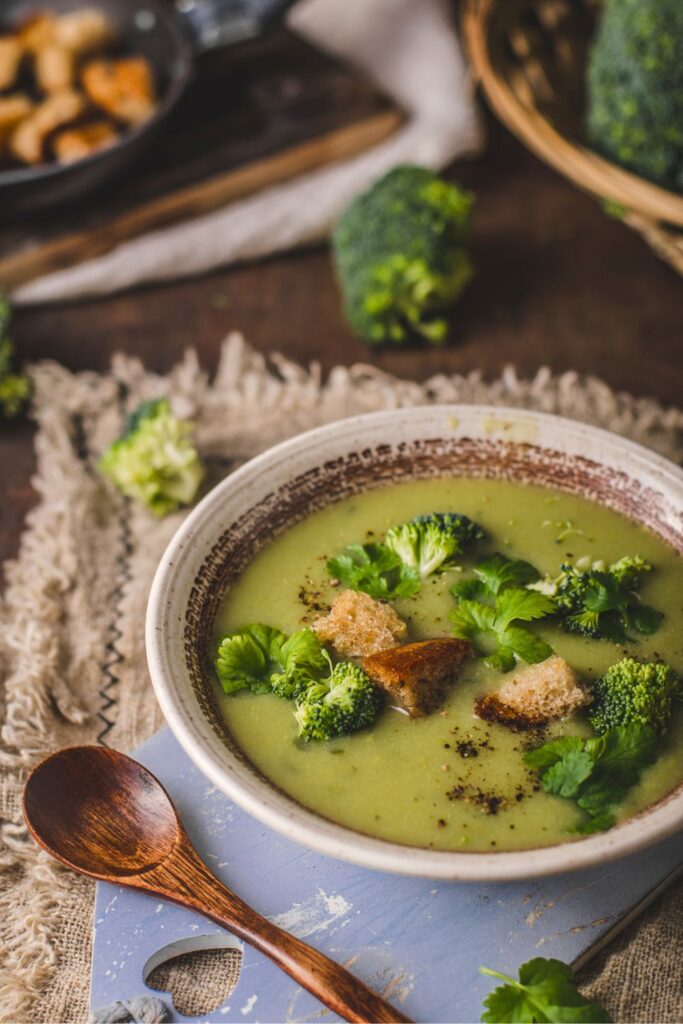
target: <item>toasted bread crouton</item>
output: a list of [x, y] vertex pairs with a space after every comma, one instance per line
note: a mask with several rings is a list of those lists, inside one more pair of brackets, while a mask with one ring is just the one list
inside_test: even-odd
[[52, 147], [57, 158], [60, 163], [69, 163], [83, 158], [116, 142], [118, 135], [112, 124], [106, 121], [94, 121], [78, 127], [65, 129], [57, 134], [52, 141]]
[[449, 687], [457, 678], [463, 663], [473, 650], [467, 641], [449, 638], [440, 638], [413, 643], [371, 655], [363, 659], [362, 666], [367, 675], [379, 686], [386, 690], [391, 700], [414, 717], [426, 715], [436, 710], [445, 700]]
[[314, 621], [312, 627], [321, 641], [331, 643], [337, 652], [344, 657], [361, 657], [395, 647], [401, 639], [405, 638], [407, 631], [406, 625], [389, 604], [379, 602], [363, 592], [344, 590], [333, 601], [329, 614]]
[[11, 88], [15, 83], [19, 73], [19, 69], [23, 54], [23, 47], [18, 38], [11, 36], [0, 37], [0, 91]]
[[39, 49], [35, 54], [34, 67], [36, 81], [40, 89], [45, 93], [53, 93], [67, 89], [73, 84], [75, 63], [71, 52], [54, 44], [50, 44]]
[[541, 663], [530, 665], [516, 672], [499, 691], [484, 695], [475, 704], [476, 713], [483, 719], [522, 729], [537, 727], [546, 724], [552, 720], [566, 717], [578, 708], [590, 702], [590, 696], [580, 684], [574, 671], [566, 660], [558, 656], [552, 656]]
[[18, 38], [23, 48], [34, 53], [44, 46], [54, 43], [55, 39], [55, 27], [57, 19], [54, 14], [44, 12], [33, 15], [23, 22], [18, 31]]
[[119, 60], [93, 60], [87, 64], [82, 73], [82, 84], [87, 95], [94, 104], [118, 120], [133, 125], [138, 124], [150, 117], [154, 109], [154, 88], [149, 63], [143, 58], [133, 57]]
[[45, 144], [48, 136], [58, 128], [75, 120], [82, 112], [85, 106], [85, 101], [80, 95], [70, 90], [55, 94], [34, 108], [32, 112], [18, 124], [10, 139], [10, 148], [14, 156], [25, 163], [33, 165], [41, 163], [44, 157]]
[[15, 129], [30, 113], [33, 105], [27, 95], [16, 93], [5, 97], [0, 97], [0, 154], [2, 154], [9, 139]]
[[93, 8], [82, 8], [57, 16], [54, 26], [54, 40], [56, 44], [74, 54], [82, 54], [106, 47], [116, 37], [115, 28], [103, 11]]

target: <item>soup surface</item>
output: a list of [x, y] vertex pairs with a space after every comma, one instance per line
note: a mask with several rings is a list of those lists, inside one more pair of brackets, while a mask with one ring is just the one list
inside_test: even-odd
[[[465, 666], [441, 711], [416, 720], [385, 706], [372, 728], [327, 742], [299, 741], [291, 703], [272, 694], [258, 695], [243, 691], [226, 697], [214, 681], [225, 721], [239, 746], [262, 773], [299, 802], [327, 818], [361, 832], [408, 845], [441, 849], [506, 850], [550, 845], [577, 838], [571, 830], [582, 818], [574, 803], [544, 792], [522, 759], [525, 749], [553, 736], [592, 732], [580, 715], [552, 724], [540, 739], [480, 720], [473, 713], [474, 698], [502, 684], [501, 674], [473, 658]], [[452, 511], [466, 514], [486, 529], [489, 538], [463, 557], [465, 572], [494, 551], [531, 561], [542, 574], [557, 575], [561, 562], [574, 562], [582, 556], [613, 562], [625, 555], [641, 555], [653, 564], [639, 591], [643, 601], [666, 613], [658, 633], [623, 645], [575, 636], [544, 622], [534, 629], [588, 681], [628, 654], [645, 660], [664, 659], [679, 673], [683, 671], [683, 559], [652, 534], [614, 512], [583, 499], [538, 487], [497, 481], [452, 478], [398, 484], [339, 501], [289, 529], [255, 557], [225, 598], [216, 623], [216, 636], [261, 621], [290, 633], [323, 614], [340, 589], [330, 586], [325, 562], [349, 544], [380, 538], [389, 527], [421, 514]], [[673, 789], [683, 777], [683, 703], [677, 704], [658, 756], [618, 809], [620, 819], [639, 811]], [[453, 570], [426, 579], [419, 594], [393, 603], [409, 627], [408, 641], [449, 635], [449, 613], [456, 605], [448, 590], [460, 574]]]

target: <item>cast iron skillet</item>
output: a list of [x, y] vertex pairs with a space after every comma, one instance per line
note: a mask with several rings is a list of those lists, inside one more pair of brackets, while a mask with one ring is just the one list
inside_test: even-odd
[[15, 215], [72, 202], [101, 186], [127, 168], [150, 146], [167, 123], [192, 76], [195, 57], [206, 50], [232, 46], [256, 37], [274, 25], [294, 0], [174, 0], [61, 0], [3, 0], [0, 4], [0, 33], [7, 32], [37, 11], [48, 9], [60, 12], [91, 6], [103, 10], [116, 28], [124, 51], [143, 55], [153, 67], [159, 101], [153, 116], [138, 127], [126, 130], [115, 144], [69, 165], [49, 162], [38, 166], [0, 171], [0, 219], [14, 219]]

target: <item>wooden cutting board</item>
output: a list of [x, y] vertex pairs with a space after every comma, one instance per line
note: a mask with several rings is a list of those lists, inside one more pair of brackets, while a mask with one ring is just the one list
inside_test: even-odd
[[0, 227], [0, 288], [8, 290], [47, 273], [83, 262], [147, 231], [208, 212], [258, 190], [371, 147], [392, 133], [401, 124], [401, 112], [353, 69], [326, 56], [284, 29], [245, 47], [207, 55], [200, 64], [196, 76], [166, 132], [150, 156], [127, 173], [123, 179], [75, 206]]

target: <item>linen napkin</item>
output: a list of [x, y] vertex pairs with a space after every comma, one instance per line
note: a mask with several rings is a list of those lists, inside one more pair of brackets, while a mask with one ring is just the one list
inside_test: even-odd
[[291, 10], [289, 25], [312, 44], [358, 66], [367, 75], [408, 114], [406, 122], [391, 138], [360, 155], [267, 189], [210, 214], [125, 242], [109, 253], [71, 269], [56, 272], [20, 287], [13, 296], [15, 303], [39, 303], [107, 294], [145, 283], [197, 275], [231, 262], [248, 260], [323, 239], [348, 202], [395, 165], [408, 162], [439, 170], [458, 156], [475, 153], [482, 144], [482, 133], [474, 105], [472, 84], [453, 25], [450, 4], [445, 0], [303, 0]]

